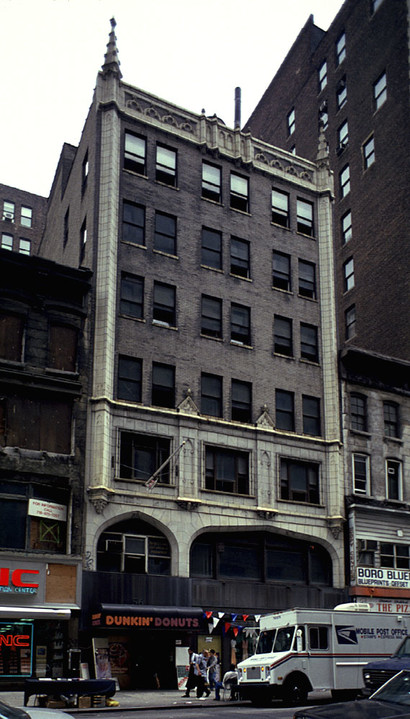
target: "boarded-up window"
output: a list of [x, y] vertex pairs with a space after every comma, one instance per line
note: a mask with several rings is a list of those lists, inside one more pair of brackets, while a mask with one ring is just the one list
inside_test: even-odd
[[72, 405], [71, 401], [61, 400], [32, 399], [15, 396], [7, 400], [6, 444], [27, 449], [40, 450], [58, 453], [69, 454], [71, 450], [71, 427]]
[[0, 313], [0, 357], [7, 360], [16, 361], [22, 361], [23, 332], [24, 328], [24, 318], [18, 315]]
[[74, 372], [76, 371], [77, 351], [77, 338], [78, 334], [76, 328], [58, 324], [50, 324], [49, 331], [49, 354], [48, 365], [52, 368], [61, 370]]
[[47, 603], [55, 603], [76, 604], [76, 587], [77, 567], [73, 565], [58, 564], [48, 563], [46, 583], [46, 595], [45, 599]]

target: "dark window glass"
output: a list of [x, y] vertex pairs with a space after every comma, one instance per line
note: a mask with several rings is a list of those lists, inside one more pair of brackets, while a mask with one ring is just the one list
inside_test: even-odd
[[202, 197], [217, 202], [221, 202], [221, 168], [218, 167], [205, 162], [202, 163]]
[[140, 319], [143, 318], [144, 304], [144, 280], [143, 278], [131, 275], [123, 274], [121, 280], [121, 286], [120, 309], [121, 314]]
[[276, 428], [290, 431], [294, 431], [295, 427], [294, 408], [294, 394], [291, 392], [277, 389], [275, 393], [276, 402], [275, 403], [275, 416]]
[[273, 253], [273, 278], [272, 280], [274, 288], [291, 292], [291, 258], [289, 255], [275, 251]]
[[132, 402], [141, 402], [142, 390], [142, 360], [137, 358], [133, 358], [119, 355], [118, 364], [118, 399], [120, 399]]
[[49, 367], [65, 371], [75, 372], [77, 364], [77, 350], [78, 332], [76, 328], [52, 323], [49, 327], [49, 348], [48, 363]]
[[251, 345], [250, 316], [250, 308], [240, 305], [232, 303], [231, 306], [231, 340], [242, 344]]
[[161, 283], [155, 281], [154, 288], [153, 321], [169, 326], [176, 327], [176, 292], [175, 287]]
[[366, 432], [367, 430], [367, 404], [366, 397], [362, 395], [356, 394], [351, 394], [350, 401], [351, 429]]
[[7, 400], [6, 413], [7, 422], [6, 431], [7, 445], [29, 449], [46, 451], [64, 454], [71, 454], [71, 435], [72, 401], [49, 400], [45, 397], [40, 399], [34, 395], [22, 397], [17, 394]]
[[206, 470], [205, 483], [206, 489], [237, 494], [249, 494], [249, 457], [248, 453], [225, 449], [221, 449], [212, 447], [206, 447]]
[[24, 322], [24, 318], [20, 316], [11, 314], [0, 313], [0, 357], [7, 360], [21, 362], [23, 358], [23, 344]]
[[314, 436], [321, 436], [320, 406], [320, 399], [315, 397], [307, 396], [302, 396], [303, 428], [303, 433]]
[[400, 436], [399, 419], [399, 408], [396, 403], [388, 402], [383, 402], [384, 422], [384, 432], [385, 436], [398, 438]]
[[240, 210], [245, 212], [249, 212], [249, 183], [248, 179], [235, 174], [236, 173], [231, 173], [230, 180], [230, 207], [234, 209]]
[[233, 379], [231, 387], [231, 416], [232, 420], [242, 422], [250, 423], [252, 420], [252, 387], [251, 383], [246, 382]]
[[299, 294], [304, 297], [315, 299], [317, 298], [316, 287], [316, 271], [315, 264], [303, 260], [299, 260]]
[[140, 245], [145, 245], [145, 208], [139, 205], [124, 200], [123, 205], [123, 214], [122, 239], [125, 241]]
[[287, 122], [288, 134], [289, 136], [293, 134], [295, 130], [295, 110], [293, 107], [292, 110], [288, 113], [287, 118]]
[[280, 462], [281, 499], [315, 504], [319, 504], [319, 469], [317, 464], [287, 459], [282, 458]]
[[[155, 436], [122, 432], [120, 438], [120, 475], [122, 478], [137, 479], [145, 482], [153, 475], [168, 458], [170, 454], [170, 439]], [[169, 484], [170, 480], [169, 469], [169, 462], [160, 472], [158, 480], [161, 483]]]
[[359, 493], [366, 494], [368, 490], [368, 477], [369, 457], [366, 455], [355, 453], [353, 456], [353, 486], [354, 492]]
[[155, 219], [154, 249], [168, 254], [175, 255], [177, 254], [176, 240], [177, 226], [176, 217], [159, 212], [155, 212]]
[[314, 236], [313, 209], [313, 204], [309, 202], [305, 201], [301, 199], [297, 199], [297, 231], [306, 235], [310, 236]]
[[340, 151], [344, 149], [348, 144], [349, 139], [348, 126], [348, 122], [346, 119], [338, 129], [338, 150]]
[[284, 227], [290, 227], [289, 199], [289, 195], [285, 193], [278, 190], [272, 189], [272, 222], [280, 225]]
[[344, 291], [346, 292], [353, 288], [355, 283], [354, 278], [354, 262], [353, 258], [349, 258], [343, 265], [343, 283]]
[[346, 55], [346, 36], [344, 30], [340, 35], [336, 43], [336, 48], [337, 64], [341, 64], [344, 59], [345, 59]]
[[174, 408], [175, 404], [175, 368], [169, 365], [158, 363], [153, 363], [152, 374], [152, 404], [155, 406]]
[[212, 337], [222, 338], [222, 300], [217, 298], [210, 297], [206, 295], [202, 295], [201, 304], [201, 334]]
[[274, 322], [274, 352], [278, 354], [289, 356], [293, 356], [292, 326], [292, 320], [275, 315]]
[[386, 490], [387, 498], [402, 501], [402, 469], [401, 462], [389, 458], [386, 462], [386, 483], [387, 485]]
[[231, 239], [231, 262], [230, 273], [245, 278], [250, 278], [250, 247], [249, 242], [233, 237]]
[[4, 549], [26, 549], [26, 533], [27, 511], [28, 510], [27, 501], [21, 501], [14, 499], [1, 497], [2, 519], [0, 523], [0, 546]]
[[318, 71], [318, 75], [319, 91], [320, 92], [326, 87], [327, 83], [327, 62], [323, 61]]
[[352, 237], [352, 217], [350, 210], [344, 214], [341, 219], [341, 223], [342, 241], [343, 244], [347, 243]]
[[202, 414], [219, 417], [222, 417], [222, 377], [217, 376], [212, 374], [202, 373], [201, 378], [201, 410]]
[[124, 168], [140, 174], [146, 175], [146, 142], [145, 138], [125, 132], [125, 139]]
[[318, 331], [316, 326], [301, 323], [300, 328], [301, 358], [314, 362], [318, 362]]
[[166, 147], [158, 144], [156, 148], [156, 180], [174, 187], [177, 185], [177, 154], [175, 150]]
[[201, 262], [204, 265], [217, 269], [222, 269], [222, 235], [220, 232], [206, 228], [202, 228], [202, 235]]
[[355, 327], [356, 329], [356, 310], [355, 305], [353, 305], [347, 309], [345, 313], [345, 334], [346, 340], [354, 336], [355, 336], [356, 332]]
[[346, 78], [342, 78], [337, 86], [336, 93], [337, 106], [339, 110], [344, 106], [347, 101], [347, 91]]
[[376, 82], [373, 87], [374, 93], [375, 108], [378, 109], [383, 105], [387, 98], [387, 81], [386, 72], [383, 72]]

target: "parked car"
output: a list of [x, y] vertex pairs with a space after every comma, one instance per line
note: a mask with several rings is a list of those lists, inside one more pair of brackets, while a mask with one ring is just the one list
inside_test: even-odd
[[410, 670], [404, 670], [388, 681], [369, 698], [358, 700], [305, 708], [295, 712], [294, 719], [394, 719], [398, 716], [402, 719], [410, 719]]
[[11, 706], [3, 701], [0, 701], [0, 719], [74, 719], [73, 716], [63, 711], [56, 709], [51, 709], [35, 707], [20, 708]]
[[387, 659], [369, 662], [363, 669], [363, 676], [366, 689], [368, 694], [372, 694], [381, 686], [400, 671], [404, 669], [410, 669], [410, 637], [406, 637], [392, 656]]

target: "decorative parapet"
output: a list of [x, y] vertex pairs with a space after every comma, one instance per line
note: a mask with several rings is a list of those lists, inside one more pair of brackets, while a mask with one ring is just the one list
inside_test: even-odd
[[275, 425], [273, 420], [269, 413], [266, 403], [262, 408], [262, 412], [256, 421], [256, 427], [264, 429], [275, 429]]
[[124, 108], [125, 113], [146, 123], [152, 124], [190, 140], [212, 152], [231, 158], [244, 165], [252, 166], [264, 172], [281, 175], [291, 181], [293, 177], [298, 183], [302, 182], [314, 189], [317, 181], [317, 168], [316, 164], [256, 139], [248, 132], [244, 132], [237, 128], [230, 128], [216, 115], [208, 117], [204, 114], [196, 115], [131, 86], [122, 84]]

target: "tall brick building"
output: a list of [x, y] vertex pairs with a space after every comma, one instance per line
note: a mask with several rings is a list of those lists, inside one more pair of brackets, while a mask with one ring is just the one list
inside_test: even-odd
[[330, 607], [345, 597], [343, 535], [344, 503], [340, 445], [332, 224], [333, 185], [323, 136], [311, 160], [302, 160], [236, 129], [230, 129], [215, 116], [196, 115], [122, 82], [113, 25], [109, 43], [79, 147], [64, 146], [52, 189], [41, 254], [67, 265], [92, 268], [94, 278], [92, 324], [93, 363], [87, 442], [87, 507], [85, 571], [83, 577], [82, 642], [98, 651], [120, 652], [123, 659], [122, 685], [146, 686], [157, 673], [163, 686], [175, 684], [175, 645], [204, 644], [206, 635], [222, 656], [224, 666], [253, 650], [255, 614], [296, 605]]
[[344, 444], [351, 593], [396, 611], [410, 601], [410, 532], [409, 528], [410, 498], [410, 307], [409, 298], [410, 278], [409, 203], [408, 182], [410, 165], [409, 128], [409, 40], [408, 3], [404, 0], [346, 0], [326, 33], [316, 26], [311, 16], [246, 124], [253, 134], [268, 142], [311, 159], [315, 158], [318, 129], [323, 129], [329, 149], [329, 161], [335, 178], [334, 243], [342, 400], [342, 427]]

